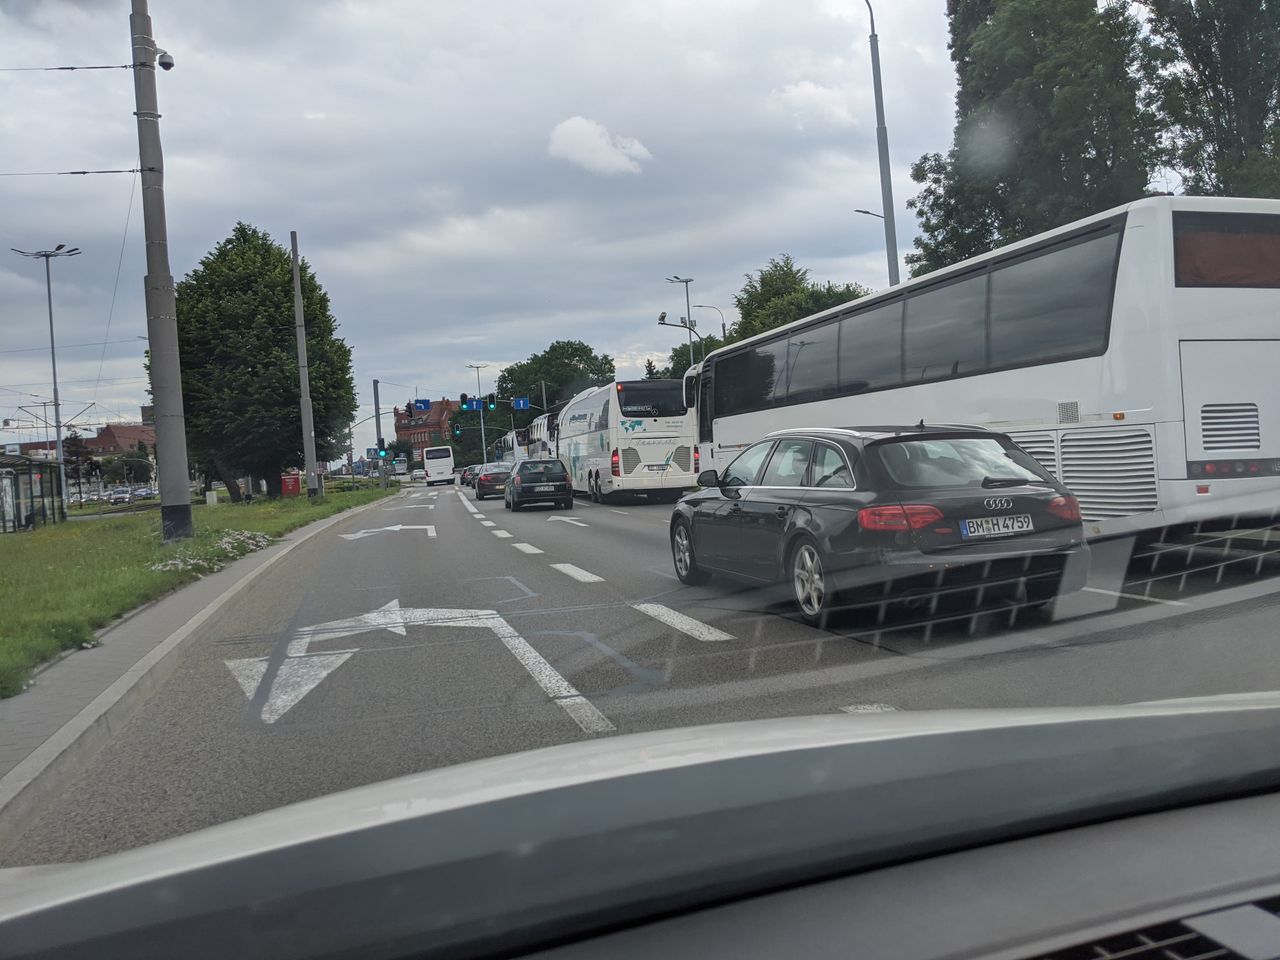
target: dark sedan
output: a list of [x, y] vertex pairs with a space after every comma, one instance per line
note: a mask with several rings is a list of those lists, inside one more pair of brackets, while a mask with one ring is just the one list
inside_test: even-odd
[[481, 465], [469, 465], [463, 469], [460, 475], [460, 481], [463, 486], [474, 486], [475, 477]]
[[512, 463], [496, 462], [485, 464], [478, 467], [473, 483], [476, 500], [483, 500], [491, 496], [503, 496], [512, 470]]
[[922, 426], [781, 430], [746, 448], [720, 473], [710, 469], [699, 476], [700, 490], [683, 498], [672, 513], [670, 538], [676, 574], [684, 584], [704, 583], [713, 571], [756, 582], [788, 581], [801, 616], [811, 624], [823, 623], [842, 597], [941, 587], [944, 579], [976, 587], [1011, 590], [1017, 603], [1040, 604], [1083, 586], [1089, 560], [1077, 499], [1005, 434], [982, 430]]
[[573, 488], [567, 472], [562, 462], [557, 459], [526, 459], [517, 464], [507, 484], [504, 503], [507, 509], [518, 512], [522, 507], [535, 503], [549, 503], [568, 509], [573, 508]]

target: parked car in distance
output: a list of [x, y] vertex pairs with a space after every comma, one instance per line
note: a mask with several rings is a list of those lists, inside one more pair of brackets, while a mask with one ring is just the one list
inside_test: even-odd
[[468, 486], [474, 486], [475, 475], [481, 465], [471, 465], [463, 468], [460, 479], [462, 484]]
[[416, 469], [411, 472], [410, 477], [411, 481], [424, 481], [428, 478], [425, 469]]
[[512, 469], [512, 464], [503, 462], [487, 463], [478, 468], [474, 479], [475, 497], [477, 501], [485, 499], [490, 496], [499, 496], [504, 495], [508, 479]]
[[111, 505], [124, 504], [129, 504], [132, 500], [132, 495], [129, 489], [125, 487], [112, 488], [107, 499]]
[[506, 486], [504, 497], [504, 506], [513, 511], [519, 511], [522, 507], [535, 503], [548, 503], [568, 509], [573, 508], [573, 490], [570, 478], [562, 462], [558, 459], [524, 459], [516, 465]]
[[802, 619], [814, 625], [824, 622], [842, 598], [852, 603], [866, 595], [927, 595], [952, 582], [1009, 593], [1012, 603], [1045, 604], [1059, 594], [1083, 588], [1089, 564], [1077, 498], [1005, 434], [980, 429], [889, 427], [791, 429], [775, 432], [748, 447], [719, 473], [711, 469], [698, 476], [701, 489], [680, 499], [673, 512], [669, 528], [674, 567], [682, 583], [703, 583], [713, 571], [760, 583], [787, 581]]

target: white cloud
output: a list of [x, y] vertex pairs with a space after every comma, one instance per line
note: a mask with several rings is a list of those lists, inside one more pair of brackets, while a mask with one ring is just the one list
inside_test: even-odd
[[592, 172], [608, 174], [623, 173], [637, 174], [641, 172], [641, 161], [652, 160], [652, 154], [638, 139], [613, 135], [602, 124], [581, 116], [574, 116], [556, 125], [551, 132], [548, 147], [550, 155], [566, 160]]
[[794, 119], [799, 130], [811, 125], [818, 125], [840, 128], [854, 126], [854, 120], [848, 104], [848, 97], [842, 91], [805, 80], [773, 90], [769, 96], [770, 107], [790, 114]]

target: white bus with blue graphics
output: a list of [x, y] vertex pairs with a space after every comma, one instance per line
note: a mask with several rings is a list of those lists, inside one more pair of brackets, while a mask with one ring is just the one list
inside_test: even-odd
[[699, 466], [694, 437], [695, 426], [694, 413], [685, 405], [683, 383], [678, 380], [619, 381], [581, 391], [559, 413], [555, 429], [557, 454], [568, 470], [576, 491], [588, 494], [594, 502], [606, 502], [625, 495], [641, 494], [651, 499], [676, 500], [684, 490], [694, 487]]
[[702, 466], [723, 468], [744, 448], [773, 430], [791, 427], [932, 423], [972, 423], [1007, 433], [1077, 494], [1090, 537], [1240, 514], [1271, 514], [1280, 504], [1280, 201], [1221, 198], [1151, 197], [1076, 222], [713, 352], [686, 377], [686, 397], [696, 406]]

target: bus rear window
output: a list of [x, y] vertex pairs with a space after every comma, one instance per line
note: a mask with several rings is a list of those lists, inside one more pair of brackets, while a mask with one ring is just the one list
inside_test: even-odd
[[618, 382], [618, 399], [622, 415], [626, 417], [667, 417], [684, 415], [687, 409], [684, 400], [683, 382], [679, 380], [654, 380]]
[[452, 457], [452, 450], [448, 448], [429, 448], [424, 453], [424, 459], [446, 459]]
[[1280, 288], [1280, 215], [1268, 214], [1173, 212], [1175, 283], [1178, 287]]

